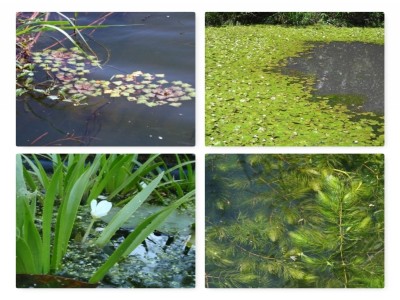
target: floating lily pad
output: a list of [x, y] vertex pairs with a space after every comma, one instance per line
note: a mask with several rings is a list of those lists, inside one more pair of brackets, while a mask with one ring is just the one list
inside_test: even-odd
[[77, 47], [69, 49], [61, 48], [55, 50], [50, 49], [40, 52], [31, 53], [36, 66], [41, 68], [45, 71], [54, 73], [54, 77], [58, 80], [59, 85], [55, 84], [53, 90], [59, 89], [59, 93], [63, 102], [72, 102], [76, 105], [88, 104], [81, 101], [96, 96], [107, 95], [111, 98], [123, 97], [129, 101], [147, 105], [151, 107], [168, 104], [171, 102], [177, 103], [171, 106], [178, 107], [178, 102], [183, 96], [185, 101], [194, 97], [193, 89], [187, 91], [182, 89], [182, 86], [189, 88], [191, 84], [186, 84], [181, 81], [175, 81], [170, 84], [167, 80], [163, 79], [158, 80], [156, 85], [153, 81], [157, 78], [164, 78], [166, 74], [158, 74], [144, 73], [141, 71], [135, 71], [130, 74], [116, 74], [109, 80], [118, 79], [112, 82], [105, 80], [88, 80], [87, 76], [91, 73], [87, 66], [98, 66], [99, 62], [95, 56], [91, 56], [83, 55]]

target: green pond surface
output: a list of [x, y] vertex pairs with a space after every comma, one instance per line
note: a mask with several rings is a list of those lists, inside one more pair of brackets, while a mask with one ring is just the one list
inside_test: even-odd
[[206, 29], [206, 144], [216, 146], [336, 146], [383, 145], [384, 139], [383, 115], [384, 111], [383, 73], [384, 69], [383, 29], [357, 28], [337, 28], [329, 26], [297, 27], [266, 26], [236, 26], [216, 28], [210, 27]]
[[[83, 31], [83, 36], [97, 56], [96, 60], [77, 54], [68, 40], [43, 51], [56, 40], [62, 40], [62, 36], [56, 32], [43, 33], [32, 52], [31, 62], [35, 64], [33, 78], [37, 90], [44, 90], [54, 85], [49, 95], [34, 91], [18, 96], [16, 105], [17, 123], [16, 141], [18, 146], [44, 146], [48, 145], [79, 146], [193, 146], [195, 139], [195, 22], [193, 13], [141, 13], [114, 13], [106, 17], [102, 25], [117, 25], [119, 26]], [[101, 17], [102, 13], [79, 13], [77, 19], [78, 25], [87, 25]]]

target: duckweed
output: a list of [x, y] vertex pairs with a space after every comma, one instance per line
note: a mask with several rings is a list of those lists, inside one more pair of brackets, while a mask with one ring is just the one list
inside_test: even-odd
[[319, 97], [318, 101], [311, 101], [316, 78], [312, 76], [302, 76], [284, 75], [275, 71], [279, 67], [285, 66], [289, 57], [295, 57], [312, 48], [310, 42], [357, 41], [380, 44], [384, 42], [383, 28], [338, 28], [330, 26], [316, 26], [299, 28], [293, 27], [270, 26], [256, 25], [258, 26], [212, 27], [206, 28], [206, 145], [219, 146], [352, 146], [376, 146], [383, 145], [384, 139], [383, 117], [369, 112], [357, 112], [350, 110], [346, 102], [332, 101], [328, 98]]

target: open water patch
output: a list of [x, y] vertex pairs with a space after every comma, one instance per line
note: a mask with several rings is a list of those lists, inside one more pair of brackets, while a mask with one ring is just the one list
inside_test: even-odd
[[332, 42], [328, 43], [312, 43], [313, 47], [309, 50], [296, 57], [289, 57], [285, 66], [278, 71], [283, 74], [297, 77], [306, 76], [310, 76], [315, 77], [313, 88], [313, 94], [317, 97], [327, 97], [334, 104], [339, 103], [347, 106], [350, 110], [358, 112], [371, 112], [380, 115], [384, 115], [384, 46], [376, 44], [357, 42]]

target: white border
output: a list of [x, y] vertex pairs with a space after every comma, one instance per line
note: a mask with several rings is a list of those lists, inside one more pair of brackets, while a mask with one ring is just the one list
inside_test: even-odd
[[[400, 209], [397, 186], [400, 176], [400, 110], [398, 86], [400, 66], [399, 62], [400, 44], [399, 39], [400, 17], [395, 0], [282, 0], [278, 1], [262, 0], [162, 0], [142, 1], [116, 0], [57, 1], [51, 0], [4, 0], [1, 18], [2, 40], [0, 50], [2, 55], [1, 84], [2, 89], [1, 110], [1, 148], [3, 160], [1, 176], [2, 187], [0, 227], [2, 231], [0, 283], [2, 294], [9, 297], [22, 297], [32, 299], [67, 299], [72, 296], [84, 299], [91, 297], [107, 300], [111, 297], [137, 297], [165, 299], [211, 299], [251, 297], [253, 299], [264, 299], [272, 297], [285, 297], [298, 300], [349, 298], [364, 299], [393, 299], [395, 294], [400, 294], [398, 281], [400, 238], [399, 232], [400, 224]], [[31, 290], [15, 288], [15, 153], [50, 153], [182, 153], [195, 153], [197, 161], [197, 279], [196, 289], [137, 289], [57, 290]], [[386, 236], [385, 289], [204, 289], [204, 157], [205, 153], [385, 153], [386, 194], [385, 196]], [[243, 147], [214, 148], [204, 147], [204, 45], [204, 14], [209, 11], [385, 11], [385, 147], [332, 147], [316, 148], [270, 147], [266, 148], [256, 147], [247, 148]], [[196, 102], [196, 147], [89, 147], [85, 148], [71, 147], [46, 147], [36, 148], [15, 146], [15, 89], [14, 85], [15, 31], [15, 15], [17, 11], [185, 11], [196, 13]]]

